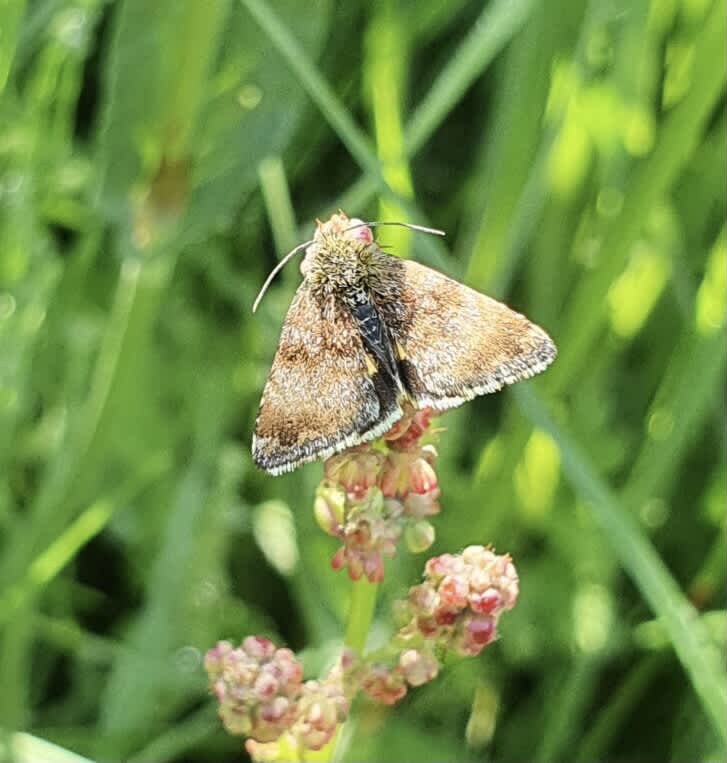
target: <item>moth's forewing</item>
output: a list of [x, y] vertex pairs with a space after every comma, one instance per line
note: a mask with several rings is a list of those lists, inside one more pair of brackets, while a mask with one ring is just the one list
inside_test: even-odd
[[367, 360], [359, 330], [350, 312], [332, 297], [322, 301], [313, 294], [305, 280], [297, 291], [284, 322], [278, 347], [262, 397], [253, 439], [253, 459], [258, 467], [272, 474], [279, 474], [311, 461], [325, 458], [344, 449], [380, 436], [403, 415], [390, 382], [375, 371], [375, 365]]
[[407, 389], [417, 405], [443, 410], [454, 407], [479, 395], [496, 391], [507, 385], [532, 376], [544, 370], [555, 358], [556, 348], [549, 336], [540, 328], [510, 308], [459, 283], [431, 269], [412, 261], [399, 261], [403, 264], [398, 274], [397, 303], [386, 303], [380, 306], [387, 326], [403, 352], [400, 367]]

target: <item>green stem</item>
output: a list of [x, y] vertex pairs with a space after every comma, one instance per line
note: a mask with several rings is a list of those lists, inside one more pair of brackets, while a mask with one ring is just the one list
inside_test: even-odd
[[[363, 654], [374, 613], [378, 588], [378, 584], [368, 582], [365, 578], [352, 583], [348, 614], [344, 639], [345, 647], [355, 650], [359, 655]], [[343, 728], [339, 728], [330, 743], [321, 752], [324, 756], [316, 758], [323, 763], [330, 761], [340, 761], [345, 751], [350, 734]], [[350, 721], [346, 721], [345, 727], [349, 727]]]
[[373, 618], [378, 588], [378, 584], [362, 579], [352, 583], [350, 603], [344, 640], [344, 645], [363, 655], [370, 626]]

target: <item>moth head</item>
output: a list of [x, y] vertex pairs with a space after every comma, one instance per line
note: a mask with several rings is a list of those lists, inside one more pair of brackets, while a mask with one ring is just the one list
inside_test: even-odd
[[301, 273], [312, 280], [324, 279], [347, 270], [354, 271], [361, 265], [367, 252], [374, 248], [374, 237], [371, 229], [359, 218], [350, 218], [342, 212], [338, 212], [325, 222], [317, 221], [317, 226], [312, 243], [305, 250], [305, 256], [300, 266]]
[[283, 258], [269, 275], [262, 287], [253, 305], [252, 311], [255, 312], [265, 292], [275, 276], [293, 256], [304, 250], [305, 256], [300, 267], [301, 273], [309, 279], [322, 281], [334, 275], [336, 280], [342, 277], [345, 282], [352, 276], [354, 280], [361, 274], [355, 271], [367, 269], [371, 255], [377, 249], [371, 228], [375, 226], [387, 225], [404, 227], [408, 229], [433, 235], [444, 236], [444, 232], [439, 230], [402, 222], [377, 221], [365, 222], [357, 218], [350, 218], [340, 210], [324, 223], [317, 219], [317, 227], [313, 239], [296, 247]]

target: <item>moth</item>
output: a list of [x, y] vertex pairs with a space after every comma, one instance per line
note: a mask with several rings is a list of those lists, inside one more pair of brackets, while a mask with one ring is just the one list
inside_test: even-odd
[[[260, 404], [252, 445], [254, 464], [275, 476], [379, 437], [401, 419], [407, 406], [443, 411], [543, 371], [556, 357], [556, 347], [545, 331], [505, 305], [475, 291], [430, 268], [385, 253], [375, 241], [371, 227], [382, 223], [366, 223], [339, 212], [318, 226], [313, 239], [295, 248], [271, 273], [255, 303], [253, 311], [276, 272], [297, 252], [307, 250], [301, 268], [304, 278], [290, 305]], [[416, 230], [443, 235], [440, 231], [405, 225]]]

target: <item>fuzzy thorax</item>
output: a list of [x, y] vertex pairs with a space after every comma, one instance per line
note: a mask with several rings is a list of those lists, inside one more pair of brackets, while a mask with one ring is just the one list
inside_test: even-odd
[[352, 219], [342, 213], [336, 213], [325, 223], [319, 222], [314, 237], [314, 241], [306, 250], [306, 255], [301, 265], [301, 269], [312, 289], [320, 297], [325, 298], [333, 295], [345, 302], [356, 301], [358, 295], [366, 294], [371, 285], [382, 278], [382, 258], [370, 228], [357, 218]]
[[378, 251], [375, 244], [343, 238], [339, 235], [327, 235], [310, 247], [305, 259], [306, 277], [313, 291], [323, 297], [334, 295], [346, 303], [353, 295], [367, 291], [371, 283], [379, 280], [381, 267], [377, 257]]

